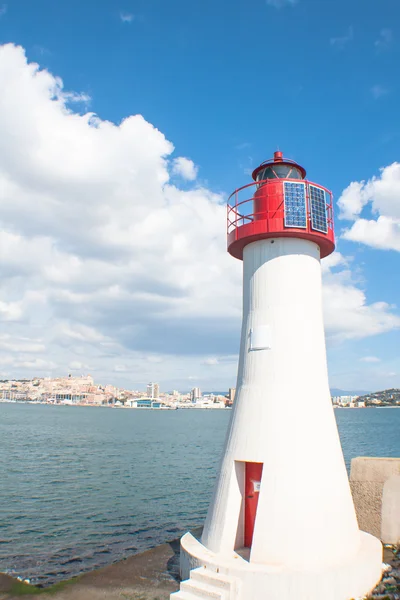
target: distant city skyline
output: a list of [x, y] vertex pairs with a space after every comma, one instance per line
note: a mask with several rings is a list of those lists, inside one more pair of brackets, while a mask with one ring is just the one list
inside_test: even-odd
[[[0, 401], [27, 401], [58, 404], [119, 405], [148, 408], [168, 406], [187, 407], [194, 404], [199, 408], [209, 408], [210, 402], [214, 408], [232, 407], [236, 394], [236, 388], [231, 387], [226, 391], [216, 390], [202, 392], [199, 387], [194, 387], [189, 390], [162, 390], [157, 382], [147, 383], [146, 390], [130, 389], [112, 385], [106, 382], [95, 381], [90, 374], [75, 376], [68, 374], [61, 377], [53, 378], [24, 378], [20, 380], [0, 380]], [[377, 390], [371, 393], [364, 390], [354, 391], [348, 391], [332, 388], [331, 393], [332, 401], [334, 405], [357, 407], [365, 406], [365, 401], [370, 405], [385, 403], [397, 406], [400, 402], [400, 389]], [[357, 403], [358, 396], [362, 402]]]
[[70, 374], [64, 377], [54, 378], [36, 378], [32, 379], [0, 381], [0, 403], [7, 403], [13, 402], [37, 404], [64, 405], [131, 408], [138, 409], [174, 409], [180, 408], [197, 409], [223, 409], [232, 407], [232, 395], [218, 392], [202, 394], [199, 388], [194, 388], [188, 392], [173, 391], [167, 390], [160, 391], [159, 384], [154, 382], [147, 385], [146, 391], [122, 388], [103, 382], [96, 382], [90, 374], [74, 377]]
[[[146, 393], [147, 397], [157, 399], [160, 395], [169, 394], [173, 396], [184, 395], [188, 395], [192, 399], [200, 398], [202, 395], [217, 394], [217, 395], [224, 394], [232, 403], [235, 398], [236, 388], [230, 387], [225, 390], [219, 389], [211, 389], [202, 391], [199, 387], [193, 387], [183, 388], [178, 390], [174, 388], [163, 388], [159, 383], [155, 382], [148, 383], [146, 386], [138, 387], [129, 387], [125, 388], [121, 385], [117, 385], [102, 381], [103, 382], [97, 382], [96, 387], [107, 387], [111, 389], [128, 389], [131, 391], [136, 391], [142, 394]], [[49, 377], [35, 377], [31, 378], [27, 377], [22, 377], [19, 379], [0, 379], [0, 390], [2, 383], [8, 383], [12, 381], [25, 382], [33, 382], [41, 379], [55, 381], [66, 381], [70, 380], [73, 382], [82, 381], [86, 384], [89, 379], [94, 386], [94, 380], [91, 374], [87, 374], [73, 375], [70, 373], [53, 378]], [[330, 387], [332, 397], [339, 396], [351, 396], [353, 395], [360, 396], [374, 392], [378, 392], [383, 390], [370, 390], [360, 389], [346, 390]]]
[[[56, 2], [16, 0], [0, 10], [0, 249], [2, 273], [0, 297], [0, 378], [89, 373], [114, 385], [145, 388], [149, 381], [157, 381], [163, 389], [227, 389], [235, 385], [241, 314], [241, 263], [226, 254], [226, 198], [237, 187], [251, 182], [251, 171], [278, 148], [307, 168], [309, 179], [323, 183], [334, 192], [337, 251], [322, 263], [330, 386], [346, 390], [400, 388], [400, 292], [399, 263], [400, 239], [399, 88], [395, 70], [400, 58], [400, 5], [394, 0], [381, 0], [378, 12], [374, 3], [300, 0], [296, 2], [234, 1], [229, 6], [210, 0], [190, 9], [182, 0], [119, 6], [110, 0]], [[232, 31], [240, 32], [240, 42], [232, 40]]]

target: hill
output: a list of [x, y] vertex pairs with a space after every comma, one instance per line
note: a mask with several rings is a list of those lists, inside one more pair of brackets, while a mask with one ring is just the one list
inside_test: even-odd
[[365, 390], [351, 390], [353, 391], [344, 390], [336, 388], [331, 388], [331, 396], [361, 396], [369, 394], [369, 392]]
[[359, 401], [365, 401], [366, 406], [400, 406], [400, 389], [393, 388], [391, 389], [385, 390], [366, 394], [358, 398]]

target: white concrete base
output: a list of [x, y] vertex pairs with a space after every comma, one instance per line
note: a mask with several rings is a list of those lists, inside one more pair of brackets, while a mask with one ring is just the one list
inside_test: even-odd
[[289, 570], [277, 565], [267, 565], [250, 563], [234, 552], [230, 555], [217, 555], [210, 551], [188, 532], [181, 540], [181, 573], [182, 581], [180, 591], [171, 595], [171, 600], [189, 600], [193, 598], [214, 598], [218, 600], [299, 600], [347, 600], [364, 596], [370, 592], [381, 578], [382, 546], [378, 539], [360, 531], [360, 547], [358, 553], [344, 564], [334, 565], [329, 568], [304, 571]]
[[182, 581], [181, 586], [179, 591], [170, 595], [171, 600], [199, 600], [199, 598], [204, 598], [218, 600], [230, 600], [233, 598], [238, 598], [239, 587], [240, 583], [237, 579], [229, 576], [220, 574], [205, 567], [200, 567], [191, 571], [189, 580]]

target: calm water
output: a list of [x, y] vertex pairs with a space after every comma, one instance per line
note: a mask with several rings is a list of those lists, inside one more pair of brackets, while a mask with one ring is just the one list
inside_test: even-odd
[[[61, 407], [0, 404], [0, 571], [29, 578], [34, 582], [48, 583], [105, 565], [178, 536], [188, 529], [200, 525], [205, 516], [231, 411], [147, 411], [73, 407]], [[400, 456], [400, 409], [337, 409], [336, 414], [347, 464], [356, 455]]]

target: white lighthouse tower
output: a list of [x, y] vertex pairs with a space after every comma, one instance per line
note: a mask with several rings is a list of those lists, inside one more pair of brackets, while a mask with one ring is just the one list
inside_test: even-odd
[[171, 598], [185, 600], [208, 598], [220, 600], [348, 600], [366, 595], [381, 577], [382, 548], [378, 539], [359, 531], [331, 401], [328, 379], [322, 309], [320, 259], [334, 252], [334, 237], [331, 193], [320, 185], [306, 181], [306, 171], [295, 162], [283, 158], [282, 152], [275, 152], [274, 158], [260, 165], [252, 174], [255, 182], [236, 191], [230, 198], [228, 208], [228, 253], [243, 261], [243, 317], [236, 397], [220, 469], [201, 539], [188, 533], [181, 539], [181, 588]]

